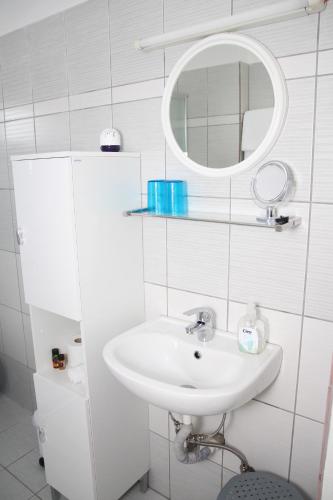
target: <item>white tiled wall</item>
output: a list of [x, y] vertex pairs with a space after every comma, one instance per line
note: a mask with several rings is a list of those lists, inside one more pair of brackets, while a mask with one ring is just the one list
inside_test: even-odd
[[[332, 189], [333, 133], [333, 0], [329, 0], [325, 13], [246, 31], [269, 47], [278, 58], [287, 79], [290, 104], [287, 120], [279, 140], [269, 157], [286, 161], [294, 170], [297, 183], [295, 202], [289, 205], [288, 212], [302, 215], [304, 224], [297, 230], [280, 234], [245, 228], [227, 228], [216, 224], [145, 219], [144, 232], [146, 311], [148, 319], [163, 314], [181, 317], [183, 311], [197, 305], [211, 305], [217, 312], [219, 327], [235, 331], [246, 301], [251, 297], [259, 302], [261, 314], [270, 322], [270, 340], [283, 346], [284, 354], [283, 365], [278, 381], [254, 401], [233, 413], [226, 427], [227, 440], [245, 452], [251, 464], [258, 469], [268, 469], [294, 481], [313, 498], [315, 494], [330, 353], [333, 349], [332, 277], [333, 233], [332, 229], [333, 205]], [[126, 150], [142, 152], [142, 192], [146, 193], [146, 180], [166, 176], [187, 180], [192, 207], [254, 214], [258, 211], [250, 199], [249, 182], [253, 171], [233, 178], [218, 180], [199, 176], [183, 168], [165, 145], [160, 120], [160, 109], [164, 80], [175, 61], [188, 45], [146, 53], [134, 51], [133, 39], [151, 35], [265, 5], [267, 0], [91, 0], [84, 4], [0, 39], [1, 88], [0, 109], [0, 323], [1, 373], [6, 372], [5, 390], [27, 407], [32, 405], [30, 375], [34, 367], [28, 311], [24, 301], [18, 251], [14, 235], [13, 184], [7, 155], [54, 149], [97, 149], [100, 130], [113, 124], [120, 129]], [[173, 429], [164, 410], [150, 408], [152, 487], [173, 500], [204, 498], [215, 500], [222, 483], [226, 483], [238, 469], [238, 463], [225, 452], [221, 468], [221, 456], [195, 466], [183, 466], [174, 459], [172, 448]], [[196, 429], [213, 430], [217, 419], [196, 420]]]
[[297, 484], [302, 485], [303, 489], [307, 493], [310, 498], [316, 498], [317, 490], [317, 480], [319, 472], [319, 464], [321, 452], [321, 444], [323, 424], [300, 416], [296, 416], [295, 420], [293, 442], [291, 462], [290, 479]]

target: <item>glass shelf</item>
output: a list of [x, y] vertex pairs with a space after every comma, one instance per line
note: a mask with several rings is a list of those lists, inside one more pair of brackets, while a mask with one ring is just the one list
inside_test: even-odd
[[280, 232], [297, 227], [301, 224], [301, 217], [290, 216], [288, 222], [277, 224], [267, 224], [266, 222], [258, 221], [253, 217], [242, 215], [232, 215], [230, 218], [229, 215], [220, 213], [198, 212], [190, 212], [186, 215], [182, 216], [178, 215], [158, 215], [150, 211], [146, 208], [141, 209], [136, 209], [123, 212], [125, 216], [163, 218], [169, 219], [184, 220], [207, 222], [218, 223], [223, 224], [265, 228], [274, 230]]

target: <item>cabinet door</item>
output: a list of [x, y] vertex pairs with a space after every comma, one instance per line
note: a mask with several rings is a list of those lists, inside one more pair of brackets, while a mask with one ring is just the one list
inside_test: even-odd
[[39, 438], [41, 443], [41, 447], [45, 462], [46, 482], [52, 486], [70, 500], [95, 500], [92, 456], [90, 443], [89, 404], [88, 400], [56, 384], [39, 374], [35, 374], [34, 379], [38, 411]]
[[78, 278], [76, 243], [74, 215], [72, 169], [70, 158], [52, 158], [20, 161], [13, 161], [13, 170], [18, 228], [25, 298], [26, 302], [37, 307], [77, 320], [81, 319]]

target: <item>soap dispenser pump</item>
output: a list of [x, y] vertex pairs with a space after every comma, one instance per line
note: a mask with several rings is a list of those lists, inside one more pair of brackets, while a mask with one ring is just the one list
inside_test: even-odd
[[247, 308], [247, 314], [240, 318], [238, 329], [238, 341], [240, 350], [247, 353], [254, 354], [258, 354], [262, 352], [266, 345], [266, 337], [265, 324], [262, 320], [258, 318], [257, 309], [257, 305], [253, 302], [249, 302]]

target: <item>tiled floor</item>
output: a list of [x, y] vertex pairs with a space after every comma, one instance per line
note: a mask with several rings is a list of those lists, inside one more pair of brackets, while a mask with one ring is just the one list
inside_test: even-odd
[[[0, 394], [0, 500], [51, 500], [51, 495], [49, 486], [47, 486], [43, 469], [39, 466], [38, 461], [39, 456], [36, 432], [33, 427], [31, 414], [3, 395]], [[152, 490], [148, 490], [146, 494], [141, 494], [137, 485], [132, 490], [125, 495], [121, 500], [166, 500]], [[63, 496], [61, 500], [66, 500]]]
[[121, 500], [166, 500], [165, 497], [164, 497], [160, 495], [156, 492], [150, 489], [144, 494], [139, 492], [139, 486], [137, 485], [129, 491]]
[[37, 448], [38, 446], [35, 429], [33, 428], [31, 414], [3, 395], [0, 395], [0, 470], [1, 500], [22, 500], [42, 498], [48, 498], [40, 496], [46, 486], [44, 473], [38, 463], [39, 454]]

